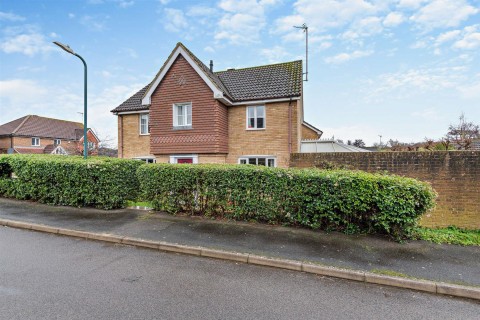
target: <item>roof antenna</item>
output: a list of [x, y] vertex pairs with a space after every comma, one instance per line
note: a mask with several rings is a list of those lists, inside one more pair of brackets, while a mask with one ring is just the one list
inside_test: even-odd
[[308, 27], [305, 22], [300, 26], [292, 26], [295, 28], [302, 29], [303, 31], [306, 35], [306, 66], [305, 79], [304, 81], [308, 81]]

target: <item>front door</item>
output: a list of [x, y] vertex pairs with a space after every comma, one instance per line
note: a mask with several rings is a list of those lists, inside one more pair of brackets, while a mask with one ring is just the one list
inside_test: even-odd
[[177, 163], [180, 164], [192, 164], [193, 162], [193, 158], [177, 158]]

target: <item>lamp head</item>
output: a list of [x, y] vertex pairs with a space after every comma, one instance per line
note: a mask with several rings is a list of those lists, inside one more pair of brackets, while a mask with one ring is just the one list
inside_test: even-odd
[[75, 55], [75, 53], [69, 46], [56, 41], [53, 42], [53, 43], [61, 48], [67, 52], [73, 55]]

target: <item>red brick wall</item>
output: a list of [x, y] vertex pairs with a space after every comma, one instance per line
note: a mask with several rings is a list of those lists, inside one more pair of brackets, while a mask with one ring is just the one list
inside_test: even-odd
[[[150, 109], [150, 145], [151, 153], [156, 155], [182, 153], [228, 153], [228, 124], [227, 109], [213, 98], [213, 92], [184, 58], [179, 55], [153, 94]], [[192, 102], [192, 129], [186, 130], [173, 130], [173, 103]]]
[[357, 169], [370, 172], [387, 171], [393, 174], [415, 178], [425, 181], [430, 182], [439, 195], [435, 210], [424, 215], [421, 221], [422, 225], [432, 227], [446, 227], [452, 225], [463, 228], [474, 229], [480, 229], [480, 151], [439, 151], [435, 152], [382, 152], [360, 153], [298, 153], [292, 155], [290, 165], [297, 168], [320, 167], [325, 163], [333, 163], [339, 165], [346, 165], [353, 169]]

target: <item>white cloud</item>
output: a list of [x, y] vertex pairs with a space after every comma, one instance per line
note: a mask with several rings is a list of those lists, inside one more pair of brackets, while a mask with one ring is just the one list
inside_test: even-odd
[[189, 8], [187, 11], [187, 16], [198, 17], [209, 17], [214, 15], [218, 13], [218, 11], [216, 8], [204, 6], [201, 6], [197, 5], [199, 6], [194, 6]]
[[326, 63], [339, 64], [343, 63], [360, 58], [364, 57], [369, 56], [374, 53], [372, 50], [363, 51], [359, 50], [357, 50], [350, 53], [341, 53], [331, 57], [327, 57], [325, 60]]
[[172, 0], [159, 0], [159, 2], [163, 5], [169, 4], [168, 3]]
[[215, 49], [214, 48], [210, 46], [206, 46], [204, 49], [204, 51], [211, 53], [214, 53], [215, 51]]
[[122, 0], [118, 1], [118, 3], [119, 7], [123, 8], [127, 8], [134, 5], [135, 2], [133, 1]]
[[277, 19], [275, 23], [275, 32], [279, 34], [287, 34], [296, 32], [292, 29], [292, 25], [300, 25], [305, 22], [307, 22], [311, 32], [321, 32], [333, 28], [342, 27], [362, 18], [374, 15], [380, 11], [380, 6], [363, 0], [347, 0], [343, 1], [335, 0], [325, 0], [321, 1], [313, 0], [298, 0], [294, 5], [294, 10], [293, 14]]
[[443, 43], [452, 41], [457, 38], [458, 38], [461, 33], [461, 30], [453, 30], [441, 34], [437, 37], [436, 42], [435, 40], [437, 46], [443, 44]]
[[342, 34], [341, 37], [346, 40], [353, 40], [378, 34], [382, 32], [383, 30], [381, 18], [372, 16], [355, 21], [352, 25], [351, 28]]
[[176, 32], [185, 31], [189, 26], [187, 20], [183, 11], [178, 9], [169, 8], [165, 8], [164, 11], [165, 12], [164, 19], [164, 26], [167, 31]]
[[104, 31], [106, 28], [106, 20], [108, 20], [110, 16], [105, 16], [101, 17], [99, 16], [95, 16], [85, 15], [80, 19], [80, 23], [92, 31], [98, 31], [96, 32]]
[[24, 17], [11, 13], [1, 12], [0, 10], [0, 21], [10, 21], [15, 22], [20, 21], [24, 21], [25, 19]]
[[35, 28], [27, 27], [18, 29], [6, 38], [1, 41], [0, 46], [0, 50], [6, 53], [21, 53], [31, 57], [39, 53], [47, 53], [53, 49], [51, 45], [47, 41], [44, 35], [35, 30]]
[[479, 9], [472, 6], [464, 0], [433, 0], [420, 9], [415, 14], [410, 17], [410, 20], [420, 25], [423, 29], [428, 30], [436, 28], [454, 27], [459, 25], [463, 21], [467, 19], [471, 16], [479, 12]]
[[48, 94], [48, 90], [32, 80], [26, 79], [14, 79], [10, 80], [4, 80], [0, 81], [0, 98], [5, 99], [10, 102], [9, 104], [13, 106], [23, 106], [31, 103], [35, 101], [39, 98]]
[[397, 6], [400, 8], [405, 9], [417, 9], [424, 3], [428, 1], [429, 0], [400, 0]]
[[404, 17], [402, 13], [398, 12], [390, 12], [384, 19], [383, 21], [383, 25], [386, 27], [395, 27], [399, 25], [404, 21]]
[[270, 7], [274, 6], [279, 1], [266, 1], [248, 0], [240, 2], [232, 0], [222, 0], [218, 5], [224, 12], [219, 21], [217, 30], [215, 36], [215, 40], [220, 41], [224, 40], [232, 44], [246, 44], [259, 42], [261, 30], [266, 26], [266, 21], [265, 10]]
[[69, 13], [68, 16], [71, 20], [72, 19], [76, 17], [76, 15], [72, 13]]
[[476, 25], [474, 26], [470, 26], [465, 28], [463, 33], [462, 34], [462, 38], [457, 41], [453, 44], [453, 47], [459, 49], [475, 49], [479, 47], [480, 47], [480, 25]]
[[439, 115], [436, 109], [434, 108], [428, 108], [418, 111], [412, 112], [411, 114], [413, 117], [420, 118], [427, 120], [434, 120], [439, 119]]
[[290, 56], [290, 54], [284, 47], [280, 46], [275, 46], [272, 48], [267, 48], [260, 50], [260, 54], [265, 57], [268, 61], [270, 63], [276, 63], [284, 61]]
[[[471, 84], [469, 84], [459, 87], [459, 90], [463, 98], [468, 99], [480, 99], [480, 79], [477, 79], [477, 81]], [[480, 76], [477, 76], [477, 78], [480, 78]]]
[[465, 74], [466, 68], [462, 66], [455, 66], [451, 67], [425, 68], [411, 69], [394, 73], [381, 74], [374, 79], [369, 81], [364, 95], [367, 100], [374, 100], [387, 96], [391, 99], [403, 99], [410, 96], [421, 93], [425, 93], [436, 92], [440, 90], [449, 89], [457, 90], [465, 80]]

